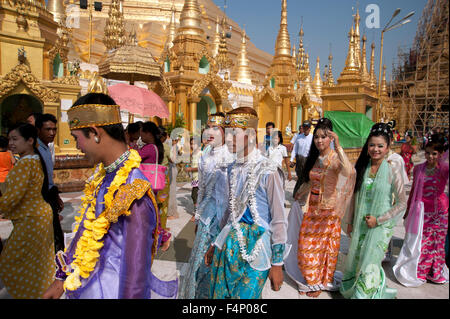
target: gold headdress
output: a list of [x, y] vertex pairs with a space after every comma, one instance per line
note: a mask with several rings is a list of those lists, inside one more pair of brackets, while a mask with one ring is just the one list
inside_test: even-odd
[[68, 116], [68, 123], [71, 130], [84, 128], [94, 126], [103, 126], [122, 123], [120, 113], [120, 109], [119, 105], [86, 104], [80, 105], [70, 108], [67, 112]]
[[208, 118], [207, 124], [210, 125], [214, 125], [223, 126], [225, 122], [225, 117], [217, 115], [209, 115]]
[[239, 128], [246, 129], [251, 128], [257, 130], [258, 126], [258, 117], [255, 116], [251, 114], [243, 113], [240, 113], [236, 114], [226, 114], [224, 127]]

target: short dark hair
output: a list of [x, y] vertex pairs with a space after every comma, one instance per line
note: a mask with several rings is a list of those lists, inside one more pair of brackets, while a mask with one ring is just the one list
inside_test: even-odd
[[127, 127], [127, 129], [126, 129], [129, 134], [133, 134], [139, 132], [142, 127], [143, 122], [141, 121], [137, 121], [139, 122], [130, 123]]
[[155, 143], [155, 144], [158, 149], [158, 164], [161, 164], [164, 158], [164, 148], [162, 143], [160, 139], [160, 132], [161, 132], [159, 128], [154, 122], [149, 121], [142, 123], [142, 131], [145, 132], [151, 133], [154, 139]]
[[39, 116], [43, 114], [39, 112], [34, 112], [30, 114], [29, 114], [27, 118], [31, 116], [33, 116], [34, 120], [36, 121], [38, 117]]
[[[105, 94], [101, 93], [89, 93], [83, 96], [82, 96], [74, 103], [72, 107], [79, 106], [77, 105], [91, 104], [116, 105], [115, 101], [109, 96]], [[125, 132], [122, 123], [117, 123], [119, 124], [114, 124], [102, 126], [98, 126], [101, 128], [112, 138], [118, 141], [122, 142], [126, 144]], [[92, 128], [83, 128], [79, 130], [81, 130], [86, 137], [89, 137], [89, 133], [92, 132]]]
[[266, 128], [270, 126], [273, 126], [271, 127], [275, 128], [275, 124], [272, 122], [267, 122], [266, 124]]
[[55, 116], [52, 114], [47, 113], [45, 114], [39, 114], [36, 116], [35, 117], [35, 126], [37, 129], [41, 129], [42, 128], [44, 123], [50, 121], [54, 123], [55, 124], [57, 124], [57, 120]]

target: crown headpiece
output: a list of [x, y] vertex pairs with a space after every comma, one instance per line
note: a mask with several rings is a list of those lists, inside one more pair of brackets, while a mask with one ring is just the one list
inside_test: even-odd
[[214, 125], [223, 126], [225, 122], [225, 117], [217, 115], [209, 115], [208, 118], [208, 124], [210, 125]]
[[67, 111], [69, 128], [72, 130], [84, 128], [94, 126], [103, 126], [122, 123], [120, 112], [120, 106], [118, 105], [87, 104], [79, 105], [71, 108]]
[[225, 122], [224, 125], [225, 127], [238, 128], [245, 129], [252, 128], [256, 130], [257, 130], [258, 126], [258, 117], [255, 116], [251, 114], [243, 113], [240, 113], [236, 114], [227, 114], [225, 118]]

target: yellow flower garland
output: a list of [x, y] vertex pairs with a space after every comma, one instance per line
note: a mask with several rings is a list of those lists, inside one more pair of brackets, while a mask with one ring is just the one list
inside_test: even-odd
[[[74, 255], [74, 259], [70, 267], [73, 271], [68, 273], [64, 285], [64, 290], [69, 290], [73, 291], [77, 289], [81, 286], [80, 276], [83, 278], [88, 278], [90, 274], [94, 269], [100, 256], [99, 251], [103, 246], [102, 239], [109, 229], [111, 221], [105, 216], [112, 203], [116, 191], [125, 183], [132, 169], [140, 166], [141, 159], [136, 150], [130, 150], [130, 156], [116, 174], [104, 198], [105, 209], [96, 219], [95, 215], [96, 197], [95, 192], [103, 180], [106, 174], [102, 163], [99, 167], [99, 171], [95, 175], [91, 182], [87, 184], [84, 191], [83, 204], [80, 212], [80, 216], [76, 218], [77, 224], [74, 230], [76, 233], [86, 213], [86, 218], [84, 222], [84, 230], [82, 236], [79, 238]], [[129, 210], [124, 214], [130, 215]]]

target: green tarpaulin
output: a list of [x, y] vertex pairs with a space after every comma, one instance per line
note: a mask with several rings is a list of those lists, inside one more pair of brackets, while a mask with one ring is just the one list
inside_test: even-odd
[[324, 117], [330, 119], [333, 124], [333, 131], [338, 135], [340, 143], [343, 148], [358, 148], [363, 146], [370, 132], [370, 130], [375, 123], [370, 120], [365, 114], [348, 112], [334, 111], [327, 111], [324, 113]]

